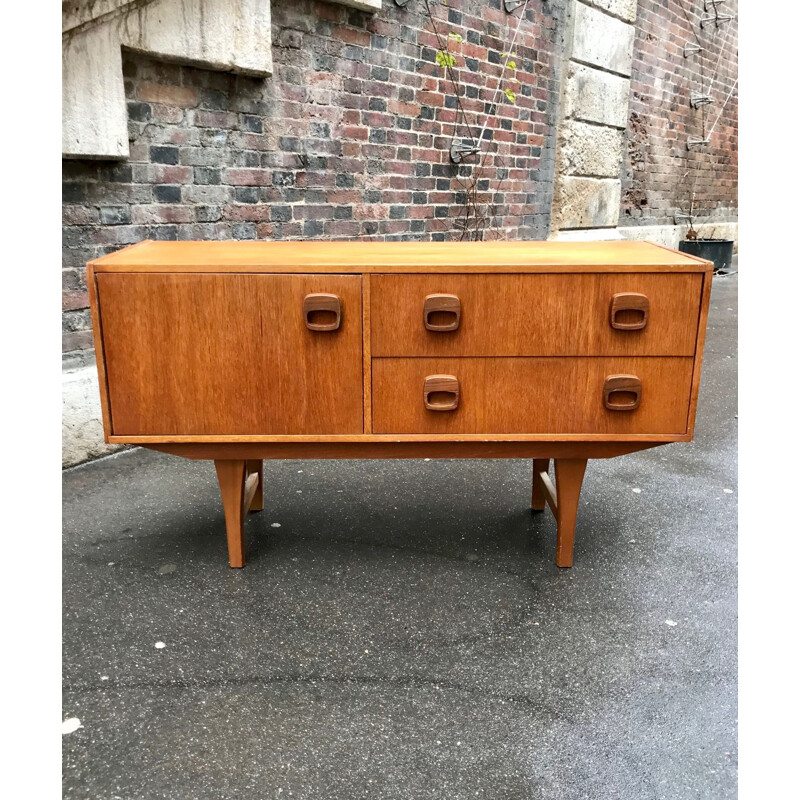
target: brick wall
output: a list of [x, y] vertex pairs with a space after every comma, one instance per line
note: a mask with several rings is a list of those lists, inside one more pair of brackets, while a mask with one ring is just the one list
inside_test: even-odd
[[[673, 224], [676, 211], [688, 211], [694, 193], [697, 222], [713, 224], [703, 232], [709, 236], [715, 221], [735, 220], [737, 207], [738, 105], [735, 91], [715, 127], [708, 145], [686, 150], [687, 136], [705, 138], [718, 116], [723, 103], [737, 76], [738, 24], [736, 20], [716, 28], [713, 23], [701, 30], [699, 18], [714, 11], [704, 12], [702, 0], [639, 0], [638, 8], [625, 158], [623, 162], [620, 225]], [[714, 104], [691, 109], [690, 92], [708, 88], [716, 70], [716, 77], [711, 88]], [[684, 58], [683, 48], [686, 41], [699, 41], [705, 52]], [[738, 3], [732, 0], [719, 6], [719, 13], [738, 14]]]
[[[457, 220], [464, 214], [463, 189], [471, 168], [453, 166], [448, 158], [454, 123], [461, 121], [451, 85], [436, 62], [437, 41], [420, 0], [401, 8], [388, 1], [376, 16], [324, 2], [299, 1], [272, 4], [274, 76], [260, 80], [152, 61], [134, 54], [123, 55], [130, 133], [130, 158], [123, 162], [64, 161], [63, 350], [75, 354], [92, 348], [84, 271], [85, 261], [142, 239], [450, 239], [462, 236]], [[514, 48], [519, 83], [516, 103], [501, 102], [487, 132], [489, 154], [478, 178], [479, 200], [496, 205], [496, 226], [487, 237], [542, 239], [547, 236], [552, 195], [560, 45], [564, 24], [565, 0], [530, 4]], [[448, 4], [432, 3], [440, 32], [460, 34], [464, 42], [450, 40], [463, 87], [462, 103], [469, 122], [479, 129], [494, 97], [503, 54], [508, 50], [517, 16], [503, 12], [501, 0], [449, 0]], [[468, 135], [460, 123], [456, 135]]]

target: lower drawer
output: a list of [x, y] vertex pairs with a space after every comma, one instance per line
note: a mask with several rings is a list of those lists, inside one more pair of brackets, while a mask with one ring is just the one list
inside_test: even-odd
[[623, 357], [511, 358], [376, 358], [372, 362], [373, 433], [393, 433], [648, 434], [681, 434], [686, 432], [694, 359], [686, 357]]

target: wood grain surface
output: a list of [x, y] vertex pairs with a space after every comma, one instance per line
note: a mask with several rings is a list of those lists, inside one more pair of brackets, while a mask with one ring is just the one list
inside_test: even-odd
[[297, 241], [283, 242], [254, 241], [146, 241], [91, 261], [96, 271], [166, 271], [259, 272], [378, 272], [390, 270], [423, 273], [440, 270], [469, 272], [504, 271], [592, 271], [598, 267], [612, 271], [679, 271], [700, 272], [714, 268], [710, 262], [647, 242], [632, 241], [576, 242], [364, 242]]
[[[115, 435], [290, 434], [362, 433], [363, 429], [361, 280], [358, 276], [115, 274], [97, 275], [112, 431]], [[342, 326], [336, 331], [308, 331], [302, 307], [306, 294], [330, 292], [342, 297]]]
[[[686, 431], [691, 387], [693, 359], [689, 358], [615, 358], [373, 358], [373, 432], [378, 433], [482, 433], [602, 434], [611, 437], [621, 434], [680, 434]], [[604, 406], [603, 389], [607, 376], [632, 373], [642, 381], [641, 405], [633, 412], [608, 411]], [[426, 376], [439, 373], [457, 376], [460, 388], [459, 407], [453, 412], [432, 412], [425, 409], [423, 391]]]
[[[372, 356], [509, 356], [638, 355], [693, 356], [695, 351], [703, 274], [593, 274], [574, 275], [371, 275]], [[610, 314], [615, 295], [628, 292], [646, 295], [650, 303], [647, 324], [642, 330], [617, 330], [612, 327]], [[432, 333], [424, 325], [425, 298], [433, 294], [453, 294], [460, 300], [461, 314], [458, 330]]]

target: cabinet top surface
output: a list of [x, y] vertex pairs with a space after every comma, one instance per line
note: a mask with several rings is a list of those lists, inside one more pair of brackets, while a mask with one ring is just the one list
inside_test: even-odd
[[561, 242], [526, 241], [470, 242], [252, 241], [153, 241], [147, 240], [89, 262], [96, 271], [204, 271], [223, 272], [262, 271], [293, 272], [392, 272], [479, 271], [483, 272], [524, 271], [706, 271], [712, 269], [712, 263], [653, 243], [638, 241]]

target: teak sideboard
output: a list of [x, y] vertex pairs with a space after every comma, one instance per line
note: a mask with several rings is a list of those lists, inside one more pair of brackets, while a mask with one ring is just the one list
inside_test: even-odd
[[[532, 509], [551, 507], [557, 520], [556, 564], [571, 567], [579, 494], [588, 459], [614, 457], [669, 442], [692, 440], [712, 276], [712, 263], [646, 242], [497, 242], [477, 243], [341, 242], [144, 242], [89, 262], [88, 279], [106, 442], [137, 444], [183, 457], [214, 460], [222, 495], [231, 567], [245, 565], [244, 518], [263, 505], [263, 458], [532, 458], [533, 464]], [[555, 485], [548, 474], [553, 459]]]

